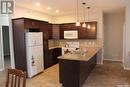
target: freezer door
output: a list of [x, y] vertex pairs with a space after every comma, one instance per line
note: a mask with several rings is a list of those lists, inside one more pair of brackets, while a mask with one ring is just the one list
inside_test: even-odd
[[43, 33], [41, 32], [30, 32], [26, 33], [26, 45], [29, 46], [36, 46], [43, 45]]
[[31, 77], [43, 71], [44, 69], [44, 68], [43, 64], [44, 66], [43, 61], [43, 46], [41, 45], [42, 46], [37, 46], [29, 47], [27, 48], [31, 50], [27, 53], [29, 53], [28, 56], [29, 54], [28, 59], [28, 76]]

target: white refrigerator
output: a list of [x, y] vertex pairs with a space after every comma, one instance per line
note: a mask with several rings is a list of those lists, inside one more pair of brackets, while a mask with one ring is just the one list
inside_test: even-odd
[[44, 70], [43, 57], [43, 33], [41, 32], [30, 32], [26, 33], [26, 49], [27, 61], [27, 65], [28, 77], [30, 78], [36, 75]]

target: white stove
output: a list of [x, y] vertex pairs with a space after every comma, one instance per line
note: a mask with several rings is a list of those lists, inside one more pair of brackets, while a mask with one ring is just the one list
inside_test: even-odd
[[66, 47], [62, 47], [62, 55], [66, 54], [67, 53], [74, 53], [72, 52], [76, 51], [77, 48], [79, 48], [79, 42], [66, 42]]

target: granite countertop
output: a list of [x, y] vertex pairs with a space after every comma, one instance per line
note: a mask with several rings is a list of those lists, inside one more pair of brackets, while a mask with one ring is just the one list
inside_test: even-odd
[[57, 46], [53, 47], [49, 47], [49, 50], [57, 48], [63, 48], [60, 46]]
[[68, 53], [58, 57], [58, 59], [62, 59], [71, 60], [83, 61], [87, 61], [93, 57], [101, 48], [99, 47], [90, 47], [86, 48], [87, 51], [83, 53]]

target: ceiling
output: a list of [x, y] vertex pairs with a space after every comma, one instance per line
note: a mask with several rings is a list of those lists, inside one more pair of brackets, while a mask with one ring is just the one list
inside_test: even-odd
[[[71, 12], [75, 12], [76, 10], [76, 4], [77, 0], [14, 0], [16, 1], [16, 5], [27, 8], [38, 11], [48, 14], [53, 15], [57, 15], [66, 14]], [[89, 6], [95, 9], [100, 9], [104, 11], [105, 12], [111, 12], [111, 11], [125, 7], [126, 3], [127, 5], [127, 0], [79, 0], [79, 4], [80, 6], [78, 7], [83, 7], [81, 6], [82, 4], [80, 3], [86, 2], [87, 6]], [[35, 3], [37, 3], [38, 1], [41, 5], [40, 6], [36, 6]], [[58, 13], [54, 12], [57, 10], [61, 11]], [[52, 8], [51, 10], [47, 10], [48, 7]]]

